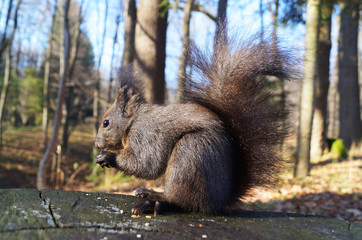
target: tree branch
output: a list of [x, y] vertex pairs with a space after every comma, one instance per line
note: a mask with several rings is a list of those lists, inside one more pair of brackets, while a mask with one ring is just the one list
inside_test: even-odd
[[191, 10], [201, 12], [205, 14], [207, 16], [212, 20], [216, 22], [217, 21], [217, 17], [216, 17], [209, 12], [205, 9], [196, 1], [195, 2], [193, 5], [193, 9]]

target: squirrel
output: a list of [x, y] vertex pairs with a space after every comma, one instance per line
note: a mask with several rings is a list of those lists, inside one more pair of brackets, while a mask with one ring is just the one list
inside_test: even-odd
[[103, 116], [95, 142], [95, 146], [102, 150], [95, 161], [103, 167], [112, 167], [138, 178], [151, 180], [163, 176], [164, 186], [164, 193], [142, 188], [135, 189], [135, 195], [147, 199], [132, 208], [132, 213], [136, 214], [145, 213], [152, 208], [155, 215], [162, 212], [177, 209], [185, 211], [217, 214], [229, 210], [237, 202], [250, 194], [251, 190], [257, 187], [274, 186], [275, 178], [283, 165], [283, 160], [279, 153], [280, 149], [276, 148], [287, 134], [282, 122], [287, 118], [287, 112], [272, 101], [273, 94], [267, 86], [269, 76], [290, 80], [293, 74], [293, 58], [288, 50], [280, 48], [271, 40], [260, 40], [259, 33], [241, 42], [235, 42], [228, 38], [225, 30], [218, 35], [214, 45], [214, 52], [201, 50], [192, 44], [187, 61], [193, 75], [185, 79], [186, 85], [184, 100], [180, 103], [165, 105], [146, 103], [140, 84], [141, 80], [129, 69], [119, 73], [121, 85], [114, 102]]

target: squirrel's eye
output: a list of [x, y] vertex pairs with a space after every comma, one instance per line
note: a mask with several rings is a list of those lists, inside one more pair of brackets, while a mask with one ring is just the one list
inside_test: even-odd
[[103, 123], [103, 127], [106, 128], [109, 124], [109, 120], [104, 120]]

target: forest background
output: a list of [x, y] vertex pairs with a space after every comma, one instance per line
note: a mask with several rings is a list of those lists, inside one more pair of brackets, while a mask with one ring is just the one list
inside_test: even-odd
[[294, 51], [296, 57], [300, 59], [300, 79], [291, 82], [270, 78], [268, 87], [274, 92], [274, 101], [281, 107], [286, 107], [291, 113], [292, 133], [281, 148], [289, 163], [280, 179], [280, 188], [270, 190], [258, 189], [243, 207], [250, 210], [267, 210], [321, 215], [362, 222], [362, 154], [360, 142], [361, 134], [361, 99], [360, 86], [362, 82], [361, 52], [362, 46], [361, 15], [362, 5], [359, 0], [268, 0], [252, 1], [220, 0], [216, 1], [190, 0], [19, 0], [0, 0], [0, 158], [0, 188], [49, 188], [88, 191], [103, 191], [115, 193], [129, 193], [138, 186], [161, 188], [162, 180], [145, 182], [112, 170], [99, 168], [94, 161], [97, 151], [93, 146], [100, 117], [114, 97], [117, 87], [116, 75], [121, 67], [131, 64], [144, 71], [144, 62], [150, 67], [144, 76], [146, 96], [149, 102], [170, 104], [182, 100], [184, 88], [182, 79], [190, 73], [184, 63], [187, 56], [187, 48], [190, 38], [204, 48], [212, 49], [215, 33], [219, 27], [218, 23], [226, 18], [235, 33], [244, 37], [258, 32], [261, 39], [268, 39]]

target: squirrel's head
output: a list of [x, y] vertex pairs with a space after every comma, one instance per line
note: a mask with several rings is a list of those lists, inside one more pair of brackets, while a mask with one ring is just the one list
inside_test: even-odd
[[[136, 115], [139, 108], [145, 101], [142, 92], [136, 87], [134, 83], [129, 81], [122, 81], [121, 87], [114, 102], [111, 106], [106, 112], [103, 116], [99, 126], [98, 133], [95, 141], [95, 145], [98, 149], [107, 150], [121, 150], [124, 146], [123, 141], [127, 135], [133, 119]], [[132, 78], [127, 78], [132, 80]]]

